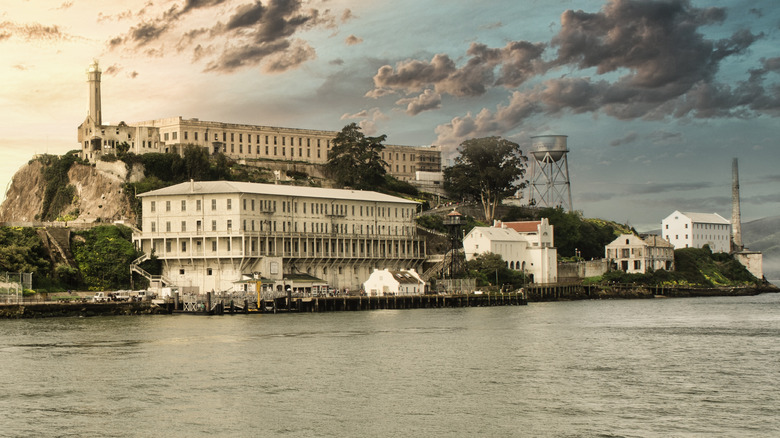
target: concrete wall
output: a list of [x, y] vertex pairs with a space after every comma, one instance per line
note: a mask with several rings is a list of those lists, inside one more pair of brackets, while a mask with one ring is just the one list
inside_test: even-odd
[[563, 283], [577, 281], [590, 277], [594, 277], [604, 275], [608, 270], [608, 261], [605, 259], [598, 259], [589, 261], [565, 263], [558, 263], [558, 281]]

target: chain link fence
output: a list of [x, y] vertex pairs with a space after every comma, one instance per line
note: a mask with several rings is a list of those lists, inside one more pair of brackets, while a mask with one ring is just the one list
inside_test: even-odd
[[0, 303], [11, 304], [19, 304], [24, 302], [24, 290], [32, 290], [32, 273], [6, 272], [0, 272]]

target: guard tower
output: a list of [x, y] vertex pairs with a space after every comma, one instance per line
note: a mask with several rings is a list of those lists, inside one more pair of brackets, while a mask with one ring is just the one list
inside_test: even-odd
[[561, 207], [570, 212], [573, 210], [567, 159], [567, 135], [544, 135], [531, 137], [532, 141], [531, 152], [532, 157], [531, 164], [530, 201], [534, 205], [540, 207]]

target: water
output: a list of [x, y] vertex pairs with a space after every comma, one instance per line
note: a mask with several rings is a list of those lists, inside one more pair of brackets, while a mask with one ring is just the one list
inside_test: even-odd
[[145, 436], [351, 436], [563, 436], [643, 437], [776, 436], [780, 433], [778, 378], [780, 374], [780, 294], [747, 297], [539, 303], [521, 307], [397, 310], [290, 315], [94, 317], [35, 320], [0, 320], [0, 436], [83, 436], [106, 437]]

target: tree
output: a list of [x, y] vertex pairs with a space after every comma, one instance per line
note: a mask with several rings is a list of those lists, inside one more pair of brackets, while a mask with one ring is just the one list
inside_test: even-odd
[[341, 186], [348, 186], [360, 189], [371, 189], [384, 185], [385, 168], [387, 164], [381, 157], [381, 152], [386, 147], [381, 143], [386, 140], [386, 135], [381, 135], [377, 137], [368, 137], [363, 134], [360, 127], [355, 123], [351, 123], [343, 128], [332, 141], [332, 147], [329, 153], [326, 169], [332, 178]]
[[485, 220], [491, 223], [495, 215], [496, 206], [503, 200], [526, 186], [527, 181], [523, 180], [526, 170], [527, 157], [523, 155], [518, 144], [498, 137], [488, 137], [464, 141], [458, 148], [459, 155], [455, 160], [455, 165], [444, 170], [445, 188], [453, 197], [474, 200], [478, 200], [482, 205]]

